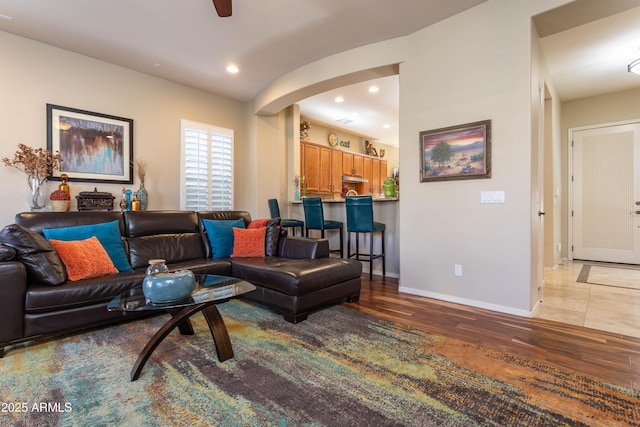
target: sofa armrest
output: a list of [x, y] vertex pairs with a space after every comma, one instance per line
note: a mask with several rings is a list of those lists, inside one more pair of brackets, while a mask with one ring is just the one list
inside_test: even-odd
[[23, 337], [24, 312], [26, 292], [27, 275], [25, 266], [21, 262], [11, 261], [6, 262], [0, 262], [0, 323], [2, 326], [0, 329], [0, 343], [6, 343]]
[[16, 255], [16, 251], [12, 248], [1, 243], [0, 244], [0, 262], [3, 261], [8, 261], [14, 259]]
[[281, 237], [278, 246], [278, 256], [287, 258], [300, 259], [311, 259], [324, 258], [329, 256], [329, 243], [327, 239], [321, 239], [297, 237]]

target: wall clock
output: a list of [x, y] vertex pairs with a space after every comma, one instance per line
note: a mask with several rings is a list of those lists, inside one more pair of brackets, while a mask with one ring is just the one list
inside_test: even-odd
[[330, 146], [334, 147], [338, 145], [338, 140], [337, 136], [334, 132], [330, 132], [328, 136], [328, 141]]

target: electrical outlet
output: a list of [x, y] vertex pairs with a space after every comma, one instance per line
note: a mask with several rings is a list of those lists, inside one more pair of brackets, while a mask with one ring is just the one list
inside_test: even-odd
[[561, 250], [561, 243], [558, 242], [557, 245], [557, 251], [560, 252]]
[[462, 265], [456, 264], [454, 266], [454, 272], [455, 276], [462, 276]]

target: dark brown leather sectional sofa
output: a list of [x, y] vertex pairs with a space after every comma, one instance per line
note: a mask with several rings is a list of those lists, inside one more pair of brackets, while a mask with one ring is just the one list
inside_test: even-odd
[[[197, 274], [211, 274], [228, 275], [249, 281], [258, 288], [244, 297], [264, 304], [284, 314], [286, 320], [296, 323], [306, 319], [309, 312], [324, 305], [345, 300], [355, 302], [359, 299], [362, 266], [359, 262], [329, 257], [329, 249], [327, 240], [290, 237], [278, 227], [275, 236], [274, 254], [265, 257], [212, 259], [212, 249], [202, 220], [230, 220], [242, 218], [247, 225], [252, 221], [249, 213], [241, 211], [192, 212], [188, 211], [166, 211], [124, 212], [88, 211], [82, 212], [29, 212], [16, 215], [15, 224], [6, 226], [0, 234], [0, 358], [6, 346], [41, 337], [74, 331], [130, 319], [120, 313], [107, 311], [106, 305], [115, 296], [142, 282], [149, 258], [164, 258], [170, 270], [188, 269]], [[95, 278], [72, 281], [65, 280], [64, 265], [42, 234], [43, 229], [107, 223], [118, 220], [126, 255], [133, 270]]]

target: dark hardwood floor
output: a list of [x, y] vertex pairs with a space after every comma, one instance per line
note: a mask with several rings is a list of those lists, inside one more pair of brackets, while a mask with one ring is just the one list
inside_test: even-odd
[[640, 339], [541, 319], [515, 316], [398, 292], [398, 279], [375, 276], [370, 282], [367, 275], [363, 275], [360, 302], [353, 304], [345, 304], [349, 307], [429, 332], [459, 339], [523, 356], [529, 359], [555, 365], [598, 378], [610, 383], [640, 390]]

